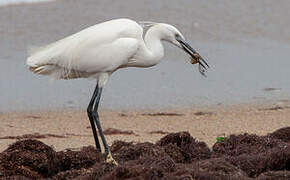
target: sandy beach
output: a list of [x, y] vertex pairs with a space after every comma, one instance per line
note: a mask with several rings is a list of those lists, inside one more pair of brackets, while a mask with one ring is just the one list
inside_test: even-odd
[[[109, 144], [116, 140], [143, 142], [147, 141], [154, 142], [168, 133], [183, 131], [187, 131], [198, 140], [206, 142], [211, 147], [216, 141], [216, 137], [221, 136], [240, 133], [254, 133], [258, 135], [264, 135], [280, 128], [290, 126], [290, 103], [286, 101], [281, 105], [270, 104], [258, 105], [251, 105], [247, 104], [230, 106], [221, 106], [198, 108], [170, 109], [134, 111], [108, 111], [104, 110], [100, 111], [101, 122], [106, 133]], [[0, 134], [0, 151], [4, 150], [8, 145], [25, 136], [30, 135], [29, 137], [44, 135], [38, 139], [58, 150], [62, 150], [71, 148], [76, 149], [83, 146], [94, 145], [94, 142], [86, 111], [66, 110], [61, 111], [45, 112], [26, 112], [4, 113], [0, 114], [0, 125], [1, 129]], [[115, 134], [109, 131], [110, 127], [116, 130]]]

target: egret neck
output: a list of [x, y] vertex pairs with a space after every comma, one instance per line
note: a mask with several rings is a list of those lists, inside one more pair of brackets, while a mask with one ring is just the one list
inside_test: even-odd
[[161, 59], [164, 55], [164, 48], [161, 42], [162, 38], [163, 38], [163, 34], [162, 30], [159, 25], [156, 25], [152, 27], [146, 32], [144, 39], [144, 44], [143, 42], [140, 46], [139, 53], [137, 53], [136, 57], [135, 55], [136, 61], [134, 64], [134, 66], [139, 67], [150, 67], [155, 65], [159, 63]]

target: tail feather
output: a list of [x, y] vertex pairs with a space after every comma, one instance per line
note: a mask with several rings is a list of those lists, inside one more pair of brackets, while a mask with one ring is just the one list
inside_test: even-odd
[[59, 78], [55, 75], [57, 74], [61, 74], [58, 72], [62, 69], [59, 65], [58, 67], [57, 61], [59, 58], [57, 52], [58, 54], [58, 52], [54, 46], [58, 43], [54, 43], [49, 45], [37, 48], [34, 47], [29, 49], [29, 57], [28, 57], [26, 62], [29, 67], [29, 70], [33, 72], [34, 73], [44, 75], [51, 75], [55, 78]]
[[60, 58], [60, 52], [62, 52], [61, 50], [65, 49], [65, 47], [62, 47], [61, 41], [57, 41], [57, 42], [40, 47], [30, 47], [28, 50], [29, 57], [27, 59], [27, 65], [31, 67], [36, 67], [46, 65], [56, 65], [59, 63], [57, 62]]
[[37, 74], [47, 75], [51, 75], [54, 71], [60, 70], [59, 69], [57, 66], [53, 65], [44, 65], [40, 66], [31, 66], [30, 65], [29, 70]]
[[68, 69], [61, 67], [57, 65], [52, 65], [49, 64], [45, 65], [35, 66], [31, 66], [30, 65], [29, 70], [36, 74], [44, 75], [48, 75], [52, 77], [54, 79], [72, 79], [84, 77], [88, 77], [92, 75], [94, 73], [90, 73], [76, 70], [72, 69]]
[[72, 59], [70, 57], [70, 53], [66, 53], [66, 51], [68, 43], [60, 43], [66, 39], [64, 39], [51, 44], [44, 47], [30, 49], [30, 56], [28, 57], [26, 62], [29, 67], [30, 71], [34, 73], [44, 75], [48, 75], [55, 79], [68, 79], [84, 77], [88, 77], [94, 73], [83, 72], [85, 71], [80, 71], [71, 67], [71, 63]]

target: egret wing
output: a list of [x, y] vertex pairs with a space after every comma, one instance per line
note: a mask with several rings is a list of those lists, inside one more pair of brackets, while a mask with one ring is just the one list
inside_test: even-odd
[[128, 47], [132, 48], [136, 47], [135, 39], [142, 38], [143, 28], [134, 21], [127, 19], [120, 19], [109, 21], [92, 26], [68, 37], [51, 44], [37, 51], [27, 59], [27, 63], [32, 71], [41, 74], [51, 75], [56, 73], [58, 77], [63, 75], [59, 72], [65, 71], [67, 75], [72, 71], [78, 72], [80, 74], [84, 73], [83, 75], [90, 73], [98, 72], [102, 70], [111, 70], [118, 64], [117, 62], [121, 63], [134, 51], [132, 50], [128, 51]]

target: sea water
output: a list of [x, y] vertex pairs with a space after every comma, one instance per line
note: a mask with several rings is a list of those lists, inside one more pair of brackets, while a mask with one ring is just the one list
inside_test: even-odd
[[[223, 0], [224, 6], [206, 1], [196, 1], [191, 4], [194, 8], [189, 11], [186, 0], [165, 2], [157, 1], [141, 4], [132, 0], [125, 1], [133, 7], [125, 6], [122, 2], [85, 0], [81, 1], [74, 1], [62, 0], [40, 5], [35, 4], [28, 6], [11, 6], [0, 9], [0, 111], [29, 110], [44, 110], [66, 108], [85, 109], [89, 101], [95, 86], [95, 80], [80, 79], [76, 80], [62, 80], [51, 82], [48, 77], [35, 75], [29, 71], [25, 62], [28, 55], [26, 50], [32, 45], [43, 45], [62, 38], [95, 23], [118, 17], [129, 17], [144, 20], [150, 20], [159, 19], [176, 25], [183, 32], [190, 43], [207, 61], [210, 66], [206, 78], [199, 74], [197, 65], [192, 65], [187, 54], [173, 46], [165, 43], [165, 56], [160, 64], [151, 68], [133, 68], [121, 69], [113, 74], [103, 92], [101, 107], [107, 109], [171, 108], [223, 104], [233, 104], [271, 101], [290, 100], [290, 47], [287, 34], [288, 20], [287, 11], [280, 10], [280, 8], [287, 8], [287, 0], [279, 9], [275, 3], [271, 7], [272, 14], [268, 14], [268, 5], [272, 1], [231, 1]], [[200, 12], [194, 16], [195, 10]]]

